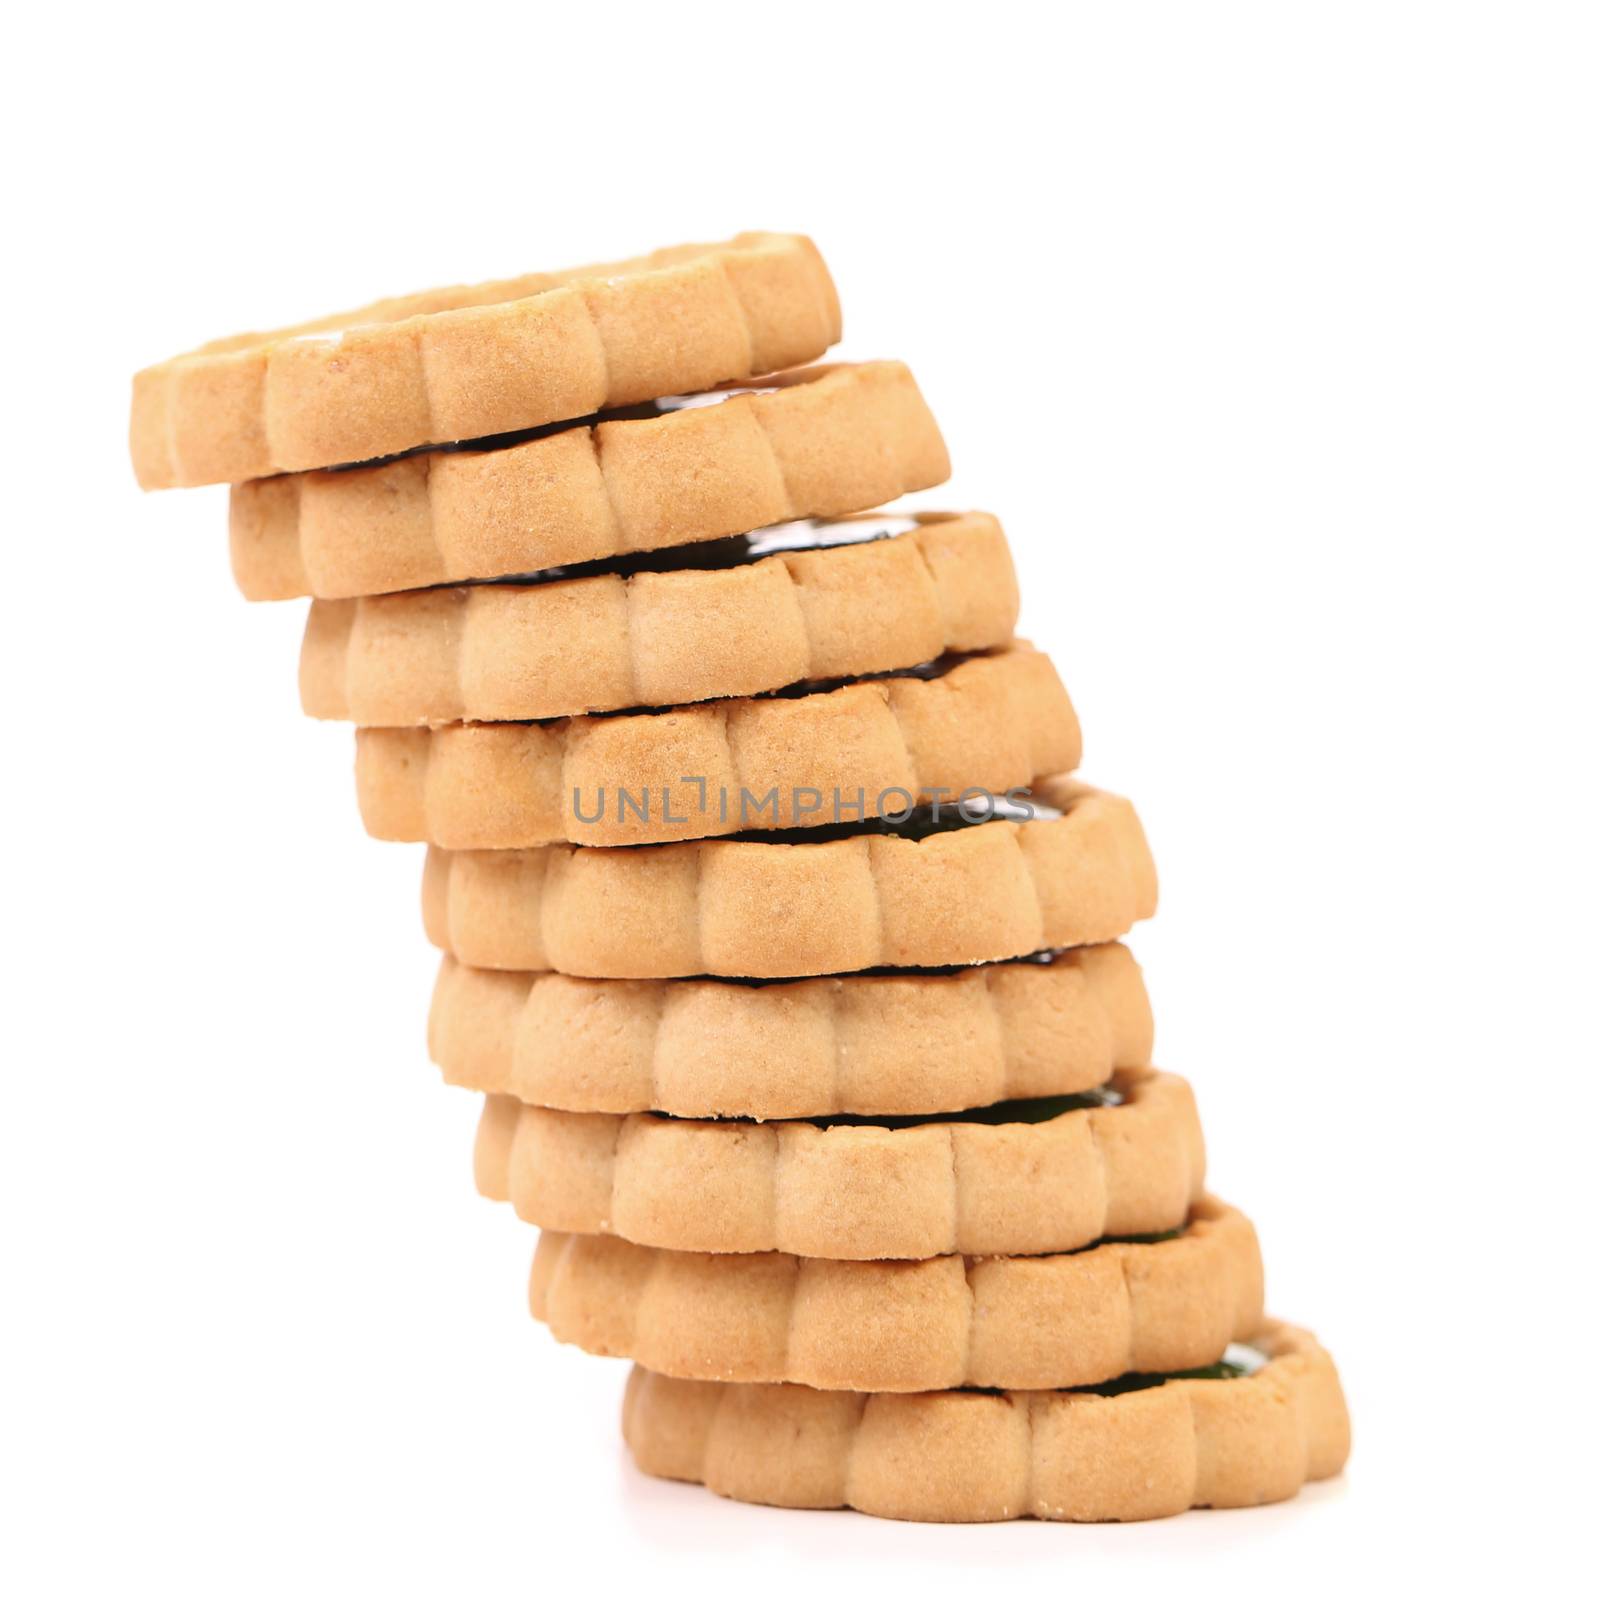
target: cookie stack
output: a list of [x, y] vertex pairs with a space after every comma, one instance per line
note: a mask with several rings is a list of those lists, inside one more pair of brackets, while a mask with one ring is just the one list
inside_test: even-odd
[[478, 1187], [540, 1228], [529, 1299], [559, 1340], [632, 1361], [623, 1430], [640, 1467], [742, 1499], [936, 1520], [1125, 1519], [1279, 1499], [1342, 1466], [1349, 1430], [1334, 1366], [1309, 1334], [1263, 1319], [1261, 1261], [1248, 1219], [1205, 1192], [1202, 1135], [1189, 1085], [1152, 1067], [1150, 1005], [1123, 936], [1156, 908], [1155, 871], [1132, 806], [1076, 780], [1080, 728], [1051, 662], [1014, 635], [1019, 598], [1005, 536], [992, 515], [873, 512], [947, 477], [945, 445], [909, 371], [895, 361], [809, 367], [841, 334], [832, 279], [808, 239], [762, 233], [595, 267], [412, 296], [280, 332], [222, 341], [137, 375], [130, 440], [145, 487], [230, 482], [233, 570], [250, 599], [311, 598], [299, 679], [307, 712], [356, 724], [360, 813], [375, 837], [427, 843], [423, 925], [444, 955], [431, 1010], [430, 1046], [448, 1081], [486, 1095], [475, 1156]]

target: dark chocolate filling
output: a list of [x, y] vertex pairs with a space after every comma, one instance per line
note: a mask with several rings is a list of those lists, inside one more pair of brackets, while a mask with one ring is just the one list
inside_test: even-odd
[[1184, 1235], [1185, 1227], [1138, 1234], [1109, 1236], [1104, 1242], [1108, 1242], [1141, 1245], [1154, 1245], [1174, 1240]]
[[750, 988], [847, 978], [891, 978], [950, 977], [982, 967], [1021, 965], [1050, 966], [1068, 950], [1056, 948], [985, 962], [936, 966], [895, 966], [883, 965], [846, 972], [805, 976], [753, 977], [712, 974], [696, 974], [689, 978], [674, 981], [712, 982]]
[[[688, 702], [687, 706], [724, 703], [726, 698], [757, 700], [798, 699], [831, 692], [856, 684], [903, 678], [914, 678], [930, 681], [943, 677], [965, 662], [989, 655], [987, 651], [950, 652], [934, 660], [907, 667], [833, 678], [804, 679], [775, 689], [737, 697], [725, 697], [710, 701]], [[576, 713], [586, 718], [604, 718], [630, 716], [663, 716], [686, 709], [685, 703], [668, 705], [642, 705]], [[572, 719], [566, 716], [537, 719], [506, 719], [522, 725], [548, 725]]]
[[746, 385], [730, 385], [726, 392], [705, 391], [705, 395], [721, 395], [717, 401], [703, 400], [698, 396], [668, 396], [530, 427], [464, 440], [422, 445], [382, 456], [338, 464], [320, 470], [335, 472], [354, 471], [377, 467], [422, 454], [461, 453], [487, 453], [511, 448], [564, 432], [619, 421], [652, 420], [692, 408], [687, 402], [714, 404], [747, 393], [768, 392], [762, 384], [753, 383]]
[[[962, 805], [960, 796], [951, 796], [892, 817], [870, 816], [861, 819], [776, 829], [751, 828], [716, 837], [715, 843], [739, 842], [778, 845], [815, 845], [869, 835], [895, 836], [918, 842], [935, 836], [998, 821], [1018, 822], [1058, 820], [1064, 813], [1035, 799], [1013, 800], [974, 789]], [[660, 848], [660, 841], [590, 847], [623, 850]]]
[[789, 685], [747, 697], [754, 699], [796, 699], [829, 692], [855, 684], [909, 678], [931, 681], [941, 678], [966, 661], [980, 658], [988, 653], [983, 651], [949, 652], [933, 660], [902, 668], [830, 678], [805, 679]]
[[880, 1127], [892, 1130], [955, 1122], [997, 1125], [1043, 1123], [1074, 1111], [1118, 1104], [1122, 1097], [1112, 1089], [1098, 1089], [1075, 1094], [1011, 1100], [973, 1109], [920, 1115], [870, 1115], [846, 1114], [802, 1119], [817, 1127]]
[[[847, 1114], [789, 1119], [769, 1119], [773, 1123], [785, 1121], [801, 1122], [823, 1129], [839, 1127], [874, 1127], [898, 1131], [926, 1125], [953, 1123], [975, 1123], [994, 1126], [1043, 1123], [1075, 1111], [1122, 1104], [1122, 1095], [1116, 1089], [1105, 1086], [1084, 1093], [1009, 1100], [979, 1107], [949, 1112], [901, 1115], [869, 1115]], [[756, 1119], [741, 1117], [679, 1119], [661, 1111], [648, 1113], [662, 1120], [714, 1121], [732, 1123], [753, 1123]], [[1130, 1242], [1155, 1242], [1176, 1234], [1143, 1236]]]
[[464, 581], [439, 587], [535, 587], [593, 577], [614, 575], [625, 579], [640, 573], [721, 571], [749, 565], [777, 554], [843, 548], [882, 541], [913, 530], [917, 524], [913, 517], [866, 516], [857, 518], [807, 519], [736, 535], [496, 577]]
[[[1171, 1381], [1186, 1380], [1230, 1380], [1250, 1376], [1249, 1368], [1232, 1361], [1222, 1360], [1203, 1367], [1165, 1373], [1130, 1373], [1102, 1383], [1075, 1387], [1061, 1392], [1086, 1394], [1109, 1398], [1159, 1387]], [[990, 1389], [979, 1389], [966, 1392], [1001, 1395], [1004, 1391]]]
[[1163, 1374], [1131, 1373], [1099, 1385], [1088, 1386], [1082, 1391], [1108, 1397], [1158, 1387], [1175, 1380], [1229, 1380], [1249, 1376], [1246, 1367], [1224, 1359], [1204, 1367]]

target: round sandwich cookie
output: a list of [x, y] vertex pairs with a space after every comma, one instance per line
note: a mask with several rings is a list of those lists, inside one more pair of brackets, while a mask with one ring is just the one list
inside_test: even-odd
[[865, 510], [945, 481], [950, 469], [944, 442], [908, 368], [897, 361], [805, 368], [762, 379], [761, 385], [658, 398], [596, 417], [414, 453], [376, 465], [255, 479], [232, 488], [229, 541], [235, 578], [247, 599], [344, 598], [528, 573], [756, 531], [771, 525]]
[[623, 1409], [623, 1434], [637, 1466], [651, 1475], [700, 1483], [732, 1499], [796, 1508], [851, 1507], [871, 1515], [930, 1522], [1002, 1521], [1026, 1517], [1063, 1521], [1135, 1521], [1171, 1515], [1192, 1507], [1243, 1507], [1290, 1499], [1308, 1482], [1336, 1476], [1350, 1453], [1350, 1421], [1336, 1368], [1311, 1333], [1269, 1320], [1249, 1344], [1231, 1347], [1229, 1360], [1196, 1372], [1133, 1374], [1095, 1389], [963, 1390], [903, 1395], [832, 1392], [792, 1385], [719, 1383], [664, 1377], [637, 1366], [630, 1376]]
[[529, 1284], [530, 1309], [557, 1339], [597, 1355], [625, 1357], [665, 1376], [725, 1382], [797, 1383], [818, 1389], [897, 1392], [978, 1387], [1031, 1390], [1067, 1388], [1110, 1381], [1126, 1373], [1196, 1369], [1220, 1360], [1229, 1344], [1257, 1333], [1262, 1319], [1262, 1265], [1254, 1228], [1242, 1213], [1205, 1196], [1179, 1231], [1135, 1240], [1107, 1240], [1075, 1253], [1021, 1257], [949, 1255], [921, 1261], [829, 1261], [783, 1254], [733, 1255], [656, 1250], [615, 1237], [545, 1232], [538, 1243]]
[[898, 673], [792, 693], [711, 701], [658, 713], [618, 714], [529, 723], [473, 722], [430, 728], [358, 728], [356, 786], [366, 832], [384, 840], [433, 843], [451, 849], [514, 849], [559, 842], [607, 847], [726, 835], [748, 829], [826, 826], [850, 796], [866, 818], [958, 796], [973, 786], [998, 794], [1077, 767], [1082, 739], [1072, 704], [1048, 657], [1020, 640], [985, 655], [949, 655]]
[[917, 1260], [946, 1255], [1042, 1255], [1074, 1250], [1104, 1239], [1180, 1228], [1203, 1191], [1205, 1153], [1194, 1097], [1186, 1081], [1170, 1074], [1136, 1068], [1083, 1095], [1024, 1100], [930, 1116], [751, 1121], [678, 1119], [655, 1113], [621, 1116], [560, 1111], [488, 1096], [476, 1139], [475, 1177], [482, 1195], [511, 1202], [520, 1219], [564, 1233], [608, 1234], [666, 1250], [723, 1253], [770, 1252], [838, 1260]]
[[951, 652], [983, 651], [1004, 645], [1014, 632], [1019, 596], [1010, 553], [998, 521], [985, 513], [804, 521], [748, 535], [498, 581], [311, 604], [300, 657], [300, 700], [310, 716], [376, 726], [539, 719], [766, 693], [809, 681], [854, 677], [909, 668]]
[[754, 377], [814, 360], [841, 336], [839, 303], [828, 271], [811, 240], [798, 235], [746, 233], [721, 243], [677, 246], [637, 258], [409, 295], [285, 328], [219, 340], [137, 373], [133, 383], [129, 446], [138, 482], [147, 489], [222, 483], [372, 460], [419, 448], [536, 427], [654, 398]]
[[758, 1121], [837, 1115], [928, 1114], [1011, 1100], [1083, 1093], [1151, 1060], [1154, 1022], [1140, 969], [1126, 946], [1110, 943], [961, 969], [763, 982], [728, 980], [602, 980], [471, 968], [443, 959], [429, 1017], [429, 1050], [450, 1084], [560, 1110], [619, 1114], [659, 1111], [681, 1118], [747, 1117]]
[[422, 897], [425, 930], [435, 946], [470, 966], [603, 978], [732, 977], [776, 978], [842, 974], [872, 968], [964, 965], [1119, 939], [1156, 909], [1156, 872], [1139, 822], [1130, 802], [1067, 778], [1050, 778], [1015, 804], [992, 797], [912, 812], [904, 823], [868, 822], [623, 849], [557, 845], [527, 850], [428, 851]]

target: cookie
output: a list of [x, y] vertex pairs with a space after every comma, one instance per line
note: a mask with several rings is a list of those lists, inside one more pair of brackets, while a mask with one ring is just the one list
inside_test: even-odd
[[637, 1367], [629, 1377], [622, 1432], [638, 1467], [655, 1476], [698, 1482], [729, 1498], [788, 1507], [851, 1507], [873, 1515], [920, 1521], [975, 1522], [1030, 1517], [1066, 1521], [1133, 1521], [1175, 1514], [1190, 1507], [1240, 1507], [1290, 1499], [1305, 1483], [1337, 1475], [1349, 1454], [1350, 1424], [1336, 1368], [1311, 1334], [1269, 1321], [1252, 1342], [1259, 1368], [1236, 1376], [1183, 1376], [1112, 1387], [1113, 1392], [1022, 1391], [863, 1395], [784, 1385], [727, 1384], [664, 1377]]
[[875, 968], [962, 965], [1117, 939], [1156, 909], [1156, 872], [1136, 814], [1129, 802], [1066, 778], [1039, 784], [1032, 821], [990, 820], [921, 838], [867, 830], [800, 843], [729, 838], [607, 851], [560, 845], [528, 850], [448, 852], [431, 847], [424, 874], [423, 907], [426, 934], [437, 947], [471, 966], [619, 978], [702, 976], [799, 977]]
[[665, 395], [704, 389], [812, 361], [841, 336], [837, 294], [816, 246], [802, 236], [750, 232], [722, 243], [684, 245], [629, 260], [411, 295], [271, 332], [220, 340], [137, 373], [133, 385], [129, 446], [138, 480], [145, 489], [200, 485], [373, 460], [408, 450], [535, 427]]
[[[828, 823], [833, 793], [861, 793], [867, 816], [981, 787], [997, 794], [1078, 765], [1082, 739], [1072, 705], [1049, 659], [1020, 640], [990, 655], [947, 657], [908, 673], [802, 694], [712, 701], [658, 714], [597, 716], [543, 723], [457, 723], [435, 728], [358, 728], [356, 787], [365, 829], [374, 837], [403, 842], [426, 841], [452, 849], [511, 849], [562, 841], [593, 846], [641, 844], [728, 834], [747, 826], [781, 829]], [[775, 792], [777, 804], [754, 815], [737, 797]]]
[[989, 650], [1010, 639], [1018, 613], [1018, 587], [1004, 536], [994, 517], [973, 515], [843, 519], [628, 557], [584, 577], [557, 568], [555, 580], [467, 585], [356, 599], [312, 602], [299, 662], [302, 706], [312, 716], [379, 726], [531, 719], [758, 694], [811, 680], [853, 677], [911, 667], [951, 651]]
[[623, 1114], [656, 1110], [681, 1118], [749, 1117], [759, 1120], [837, 1115], [928, 1114], [1017, 1099], [1081, 1093], [1106, 1082], [1117, 1070], [1149, 1065], [1153, 1030], [1150, 1005], [1138, 966], [1125, 946], [1112, 943], [944, 973], [827, 978], [754, 985], [716, 980], [612, 981], [469, 968], [445, 957], [437, 978], [429, 1021], [430, 1052], [450, 1084], [564, 1110]]
[[1102, 1096], [1018, 1101], [935, 1118], [853, 1121], [695, 1121], [658, 1116], [563, 1112], [490, 1095], [478, 1131], [474, 1169], [481, 1194], [510, 1202], [523, 1220], [568, 1233], [609, 1233], [660, 1249], [736, 1253], [773, 1251], [839, 1260], [916, 1259], [955, 1254], [1031, 1255], [1073, 1250], [1106, 1237], [1158, 1232], [1180, 1226], [1202, 1191], [1206, 1159], [1197, 1112], [1188, 1083], [1171, 1074], [1137, 1070], [1118, 1074]]
[[808, 368], [763, 380], [759, 391], [733, 390], [647, 403], [642, 407], [504, 443], [419, 453], [367, 468], [265, 477], [234, 486], [230, 503], [230, 541], [234, 576], [247, 599], [342, 598], [514, 575], [750, 532], [773, 524], [864, 510], [945, 481], [950, 468], [943, 440], [908, 368], [896, 361]]
[[1131, 1372], [1172, 1371], [1205, 1366], [1220, 1360], [1230, 1342], [1255, 1334], [1262, 1320], [1262, 1265], [1254, 1228], [1243, 1214], [1206, 1196], [1180, 1233], [1147, 1242], [1104, 1242], [1076, 1253], [1025, 1257], [948, 1255], [920, 1261], [828, 1261], [782, 1254], [721, 1255], [652, 1249], [614, 1237], [546, 1232], [540, 1238], [529, 1283], [530, 1308], [556, 1338], [597, 1355], [627, 1357], [664, 1376], [718, 1381], [796, 1383], [820, 1389], [897, 1392], [978, 1387], [1041, 1390], [1101, 1383]]

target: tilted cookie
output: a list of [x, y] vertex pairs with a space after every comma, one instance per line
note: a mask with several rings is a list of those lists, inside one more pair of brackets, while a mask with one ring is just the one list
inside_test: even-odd
[[1010, 639], [1019, 607], [1015, 573], [1000, 524], [985, 513], [802, 523], [756, 535], [621, 558], [589, 576], [530, 575], [529, 581], [466, 585], [349, 600], [313, 601], [299, 660], [302, 706], [312, 716], [380, 726], [547, 718], [763, 693], [812, 680], [844, 678], [908, 668], [948, 652], [990, 650]]
[[370, 467], [266, 477], [234, 486], [230, 503], [230, 542], [235, 579], [248, 599], [342, 598], [526, 573], [751, 532], [773, 524], [864, 510], [945, 481], [950, 468], [943, 440], [909, 370], [898, 361], [806, 368], [762, 380], [762, 386], [655, 400], [636, 408], [547, 430], [419, 453]]
[[677, 246], [633, 259], [411, 295], [278, 330], [219, 340], [135, 374], [129, 444], [138, 481], [146, 488], [198, 485], [367, 461], [417, 448], [530, 428], [664, 395], [702, 389], [812, 361], [840, 337], [840, 306], [826, 267], [811, 241], [796, 235], [747, 233], [722, 243]]
[[[365, 827], [373, 837], [463, 849], [523, 848], [561, 841], [592, 846], [631, 845], [730, 834], [747, 827], [782, 829], [830, 822], [834, 796], [859, 796], [864, 816], [876, 816], [980, 787], [999, 794], [1078, 765], [1082, 738], [1070, 700], [1047, 656], [1016, 640], [994, 654], [946, 657], [910, 672], [802, 694], [711, 701], [662, 713], [587, 717], [544, 723], [456, 723], [434, 728], [358, 728], [356, 788]], [[772, 792], [777, 803], [758, 812], [739, 798]]]
[[882, 966], [946, 966], [1000, 960], [1049, 948], [1110, 942], [1156, 910], [1156, 873], [1136, 814], [1129, 802], [1069, 779], [1053, 778], [1038, 785], [1031, 821], [990, 820], [920, 837], [864, 830], [797, 844], [736, 837], [610, 851], [563, 845], [527, 850], [449, 852], [430, 847], [424, 874], [423, 911], [427, 936], [438, 947], [471, 966], [613, 978], [701, 976], [794, 977], [844, 973]]
[[443, 958], [428, 1023], [431, 1054], [451, 1084], [565, 1110], [625, 1113], [657, 1110], [684, 1118], [749, 1117], [758, 1120], [852, 1114], [928, 1114], [1016, 1099], [1082, 1093], [1107, 1081], [1119, 1069], [1149, 1065], [1154, 1027], [1139, 967], [1125, 946], [1113, 943], [936, 974], [863, 975], [753, 985], [719, 980], [601, 980], [477, 969]]
[[1031, 1255], [1073, 1250], [1107, 1237], [1164, 1231], [1181, 1225], [1204, 1188], [1204, 1147], [1192, 1091], [1178, 1076], [1136, 1070], [1117, 1075], [1105, 1099], [1095, 1096], [1013, 1102], [931, 1118], [742, 1122], [563, 1112], [488, 1096], [474, 1151], [477, 1186], [488, 1199], [509, 1200], [522, 1220], [567, 1233], [607, 1233], [662, 1249], [736, 1253], [774, 1251], [839, 1260], [917, 1260], [949, 1254]]
[[530, 1308], [556, 1338], [598, 1355], [626, 1357], [667, 1376], [718, 1381], [798, 1383], [821, 1389], [903, 1392], [970, 1386], [1040, 1390], [1101, 1383], [1131, 1372], [1171, 1371], [1206, 1366], [1220, 1359], [1230, 1342], [1255, 1334], [1262, 1320], [1262, 1264], [1254, 1230], [1245, 1215], [1206, 1196], [1196, 1205], [1183, 1231], [1147, 1242], [1104, 1242], [1076, 1253], [1034, 1256], [943, 1256], [921, 1261], [829, 1261], [783, 1254], [723, 1255], [653, 1249], [614, 1237], [546, 1232], [540, 1238], [530, 1278]]
[[906, 1395], [830, 1392], [790, 1385], [741, 1385], [663, 1377], [639, 1367], [630, 1374], [623, 1412], [623, 1434], [638, 1467], [655, 1476], [698, 1482], [729, 1498], [788, 1507], [851, 1507], [873, 1515], [920, 1521], [975, 1522], [1030, 1517], [1066, 1521], [1133, 1521], [1175, 1514], [1190, 1507], [1242, 1507], [1289, 1499], [1307, 1482], [1335, 1476], [1348, 1457], [1351, 1427], [1334, 1362], [1308, 1332], [1270, 1321], [1252, 1342], [1255, 1371], [1227, 1365], [1204, 1375], [1145, 1378], [1095, 1391], [946, 1392]]

